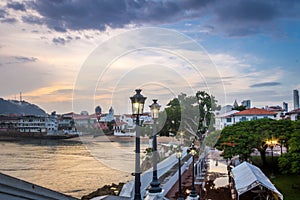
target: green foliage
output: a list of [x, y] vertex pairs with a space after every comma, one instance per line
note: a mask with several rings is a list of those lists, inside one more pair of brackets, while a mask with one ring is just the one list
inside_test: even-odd
[[[210, 95], [204, 91], [198, 91], [195, 96], [188, 96], [182, 92], [177, 98], [172, 99], [167, 105], [167, 108], [165, 108], [165, 112], [167, 116], [165, 120], [164, 126], [161, 128], [160, 135], [164, 135], [168, 136], [171, 132], [174, 136], [180, 131], [184, 131], [186, 137], [186, 133], [193, 137], [197, 136], [199, 138], [209, 129], [213, 129], [214, 116], [212, 112], [213, 111], [221, 108], [217, 105], [217, 101], [214, 96]], [[159, 119], [160, 123], [163, 119]]]
[[300, 174], [300, 121], [295, 121], [293, 125], [294, 130], [291, 135], [289, 140], [288, 141], [289, 148], [289, 152], [283, 156], [279, 158], [279, 164], [278, 162], [281, 171], [283, 174], [287, 174], [291, 173], [296, 174]]
[[[238, 123], [231, 126], [225, 127], [222, 131], [219, 139], [216, 145], [217, 148], [224, 151], [224, 158], [230, 158], [238, 155], [242, 157], [242, 159], [247, 160], [252, 152], [256, 149], [261, 152], [261, 157], [263, 164], [266, 164], [265, 153], [267, 147], [266, 140], [274, 137], [280, 141], [283, 145], [287, 146], [293, 144], [291, 138], [292, 134], [295, 129], [292, 121], [286, 120], [281, 120], [262, 119], [258, 120], [248, 121]], [[281, 162], [279, 160], [281, 166], [290, 170], [290, 167], [287, 161], [290, 161], [290, 157], [283, 157]]]
[[278, 190], [283, 194], [284, 198], [284, 200], [293, 200], [300, 199], [300, 175], [276, 175], [276, 178], [272, 180]]
[[246, 110], [246, 106], [241, 105], [233, 108], [232, 109], [232, 110], [236, 110], [241, 111]]
[[[285, 175], [287, 174], [282, 175], [277, 173], [274, 179], [272, 179], [272, 182], [276, 187], [283, 195], [284, 196], [284, 200], [293, 200], [300, 199], [300, 175], [294, 175], [296, 174], [290, 175]], [[259, 157], [253, 156], [253, 158], [252, 160], [254, 165], [258, 166], [267, 176], [271, 174], [270, 167], [263, 166]]]

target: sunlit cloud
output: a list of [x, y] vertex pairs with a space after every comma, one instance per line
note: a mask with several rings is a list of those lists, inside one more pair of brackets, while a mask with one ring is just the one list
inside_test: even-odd
[[[209, 1], [205, 2], [191, 1], [122, 1], [118, 4], [96, 1], [64, 1], [29, 1], [0, 1], [0, 49], [1, 96], [10, 97], [21, 92], [34, 103], [40, 104], [48, 110], [53, 110], [55, 106], [63, 111], [72, 110], [73, 95], [71, 91], [75, 88], [76, 100], [93, 100], [83, 104], [75, 111], [94, 110], [94, 106], [100, 104], [106, 109], [113, 105], [118, 112], [128, 112], [127, 105], [122, 106], [137, 87], [141, 87], [149, 99], [158, 97], [163, 105], [183, 91], [191, 96], [197, 90], [205, 90], [216, 96], [222, 104], [230, 103], [236, 98], [242, 98], [239, 93], [261, 104], [266, 103], [255, 96], [271, 88], [276, 92], [270, 92], [274, 101], [281, 101], [280, 93], [288, 97], [290, 88], [300, 88], [297, 80], [287, 80], [287, 76], [296, 78], [298, 68], [291, 69], [284, 56], [267, 57], [260, 53], [256, 53], [257, 49], [247, 49], [237, 53], [223, 45], [223, 40], [238, 46], [245, 44], [243, 39], [249, 42], [263, 41], [259, 47], [281, 44], [293, 44], [296, 50], [299, 45], [297, 38], [298, 30], [294, 29], [294, 33], [289, 32], [288, 25], [295, 27], [300, 18], [298, 11], [299, 3], [281, 2], [276, 3], [249, 1], [245, 3], [233, 1]], [[113, 48], [104, 44], [129, 31], [150, 25], [168, 27], [188, 35], [180, 35], [195, 41], [186, 40], [182, 41], [172, 37], [165, 37], [165, 31], [160, 31], [143, 35], [136, 34], [124, 41], [115, 41]], [[103, 54], [90, 57], [97, 48], [104, 45]], [[209, 51], [200, 46], [199, 42], [203, 42], [208, 47], [223, 47]], [[83, 72], [88, 78], [80, 85], [76, 85]], [[158, 36], [162, 38], [159, 48], [154, 45]], [[185, 48], [188, 44], [195, 42], [194, 48]], [[85, 71], [87, 65], [94, 70]], [[279, 52], [287, 52], [277, 46]], [[195, 46], [203, 51], [194, 51]], [[280, 40], [272, 41], [273, 36]], [[287, 37], [292, 37], [293, 43]], [[208, 53], [210, 59], [206, 59]], [[52, 102], [50, 106], [47, 102]]]

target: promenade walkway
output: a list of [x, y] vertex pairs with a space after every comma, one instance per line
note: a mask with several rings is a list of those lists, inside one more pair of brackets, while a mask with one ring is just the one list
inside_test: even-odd
[[[219, 200], [217, 199], [223, 200], [230, 199], [230, 191], [224, 188], [228, 183], [227, 166], [226, 161], [221, 158], [218, 151], [211, 150], [208, 155], [207, 172], [203, 184], [200, 184], [199, 180], [197, 180], [197, 176], [195, 174], [195, 188], [197, 193], [200, 197], [199, 199], [209, 199]], [[185, 200], [190, 193], [192, 186], [192, 163], [188, 168], [182, 175], [182, 195]], [[171, 189], [165, 196], [168, 199], [178, 199], [178, 182], [177, 180]]]
[[[165, 179], [166, 178], [169, 178], [164, 176], [165, 175], [168, 174], [176, 164], [178, 161], [175, 154], [171, 155], [171, 156], [159, 163], [158, 164], [158, 177], [161, 181], [163, 175]], [[153, 171], [151, 167], [150, 169], [146, 171], [141, 174], [141, 194], [142, 196], [146, 196], [147, 189], [149, 186], [152, 180], [152, 177]], [[120, 196], [126, 197], [130, 197], [133, 196], [134, 192], [134, 180], [131, 181], [125, 184], [120, 194]], [[186, 148], [184, 148], [183, 153], [183, 158], [188, 155], [186, 153]]]

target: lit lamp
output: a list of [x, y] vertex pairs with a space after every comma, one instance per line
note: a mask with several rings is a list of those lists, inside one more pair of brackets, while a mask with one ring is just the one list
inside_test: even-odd
[[176, 156], [178, 159], [178, 200], [183, 200], [184, 198], [182, 196], [181, 181], [181, 162], [182, 152], [180, 148], [179, 148], [177, 152], [176, 151]]
[[183, 145], [183, 140], [184, 132], [182, 131], [179, 132], [180, 136], [180, 144]]
[[194, 146], [194, 141], [193, 141], [191, 146], [190, 149], [190, 154], [191, 154], [193, 159], [192, 164], [192, 189], [190, 195], [189, 194], [190, 199], [194, 199], [198, 197], [198, 196], [195, 189], [194, 180], [194, 157], [197, 153], [196, 148]]
[[142, 89], [135, 89], [136, 93], [134, 96], [130, 97], [132, 105], [132, 114], [135, 115], [136, 115], [136, 143], [135, 162], [135, 194], [134, 199], [137, 200], [141, 200], [141, 193], [140, 189], [141, 185], [140, 174], [141, 174], [140, 169], [140, 130], [139, 115], [143, 113], [144, 104], [146, 99], [147, 98], [140, 94], [141, 90]]
[[[269, 148], [270, 146], [271, 151], [272, 165], [274, 164], [273, 155], [273, 151], [274, 147], [278, 144], [277, 140], [273, 139], [273, 136], [271, 140], [267, 140], [266, 143]], [[271, 168], [271, 176], [273, 179], [274, 175], [274, 171], [272, 166]]]
[[153, 138], [152, 142], [153, 152], [153, 174], [152, 181], [150, 184], [151, 188], [150, 186], [149, 192], [152, 193], [159, 193], [163, 190], [160, 187], [160, 183], [157, 176], [157, 159], [158, 155], [157, 148], [157, 137], [156, 122], [158, 118], [159, 114], [159, 110], [161, 106], [157, 103], [157, 99], [153, 99], [153, 103], [149, 106], [151, 110], [151, 116], [153, 120]]

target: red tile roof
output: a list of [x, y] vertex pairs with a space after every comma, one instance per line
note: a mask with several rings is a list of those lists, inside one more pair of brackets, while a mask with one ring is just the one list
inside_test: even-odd
[[252, 108], [238, 112], [232, 115], [274, 115], [274, 112], [269, 111], [264, 109], [255, 108]]

